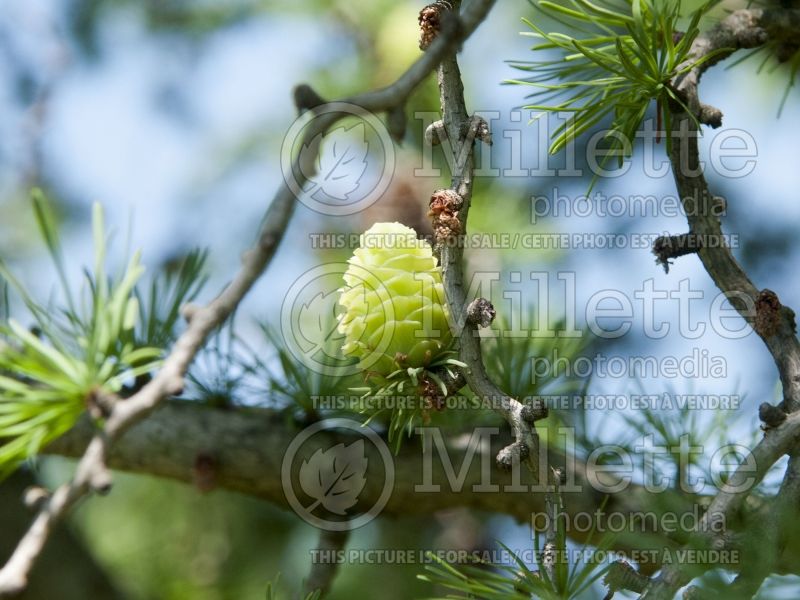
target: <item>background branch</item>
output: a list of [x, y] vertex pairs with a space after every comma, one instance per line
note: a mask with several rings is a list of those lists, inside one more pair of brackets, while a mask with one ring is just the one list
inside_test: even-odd
[[[289, 509], [280, 478], [283, 457], [302, 425], [293, 427], [282, 412], [260, 409], [226, 409], [209, 407], [197, 402], [174, 400], [163, 403], [149, 418], [137, 424], [110, 450], [109, 467], [196, 484], [196, 467], [199, 458], [214, 471], [209, 474], [217, 487], [256, 497]], [[490, 444], [481, 444], [470, 461], [469, 433], [446, 438], [447, 456], [455, 470], [465, 469], [462, 487], [453, 490], [448, 483], [447, 470], [430, 443], [423, 452], [419, 438], [407, 440], [394, 460], [395, 488], [381, 514], [385, 518], [422, 515], [459, 507], [509, 515], [524, 523], [546, 511], [545, 494], [530, 491], [539, 482], [525, 468], [514, 472], [491, 469], [491, 482], [486, 482], [486, 465], [510, 440], [507, 434], [492, 435]], [[708, 499], [667, 489], [655, 503], [653, 494], [633, 483], [619, 493], [612, 494], [605, 505], [605, 514], [620, 513], [636, 535], [620, 536], [613, 547], [618, 551], [657, 550], [660, 557], [665, 547], [678, 547], [679, 540], [673, 541], [664, 533], [631, 522], [645, 514], [689, 514]], [[579, 514], [598, 518], [597, 509], [605, 497], [591, 482], [603, 481], [605, 476], [582, 461], [548, 448], [542, 467], [548, 473], [551, 467], [561, 468], [573, 484], [564, 504], [565, 514], [572, 518]], [[751, 476], [757, 484], [776, 460], [800, 439], [800, 415], [791, 415], [780, 427], [769, 430], [754, 452], [757, 472], [742, 471], [731, 478], [730, 485], [739, 487]], [[46, 453], [80, 458], [91, 438], [94, 429], [87, 418], [47, 448]], [[344, 433], [334, 431], [315, 434], [302, 447], [297, 459], [308, 459], [318, 450], [353, 441]], [[367, 444], [368, 460], [367, 481], [382, 481], [381, 460], [375, 448]], [[359, 506], [369, 510], [378, 500], [381, 490], [368, 485], [359, 497]], [[438, 492], [419, 492], [427, 459], [431, 458], [431, 481], [442, 486]], [[793, 560], [788, 551], [778, 568], [781, 573], [799, 568], [800, 551]], [[566, 533], [576, 543], [586, 542], [586, 528], [567, 528]], [[730, 496], [730, 515], [742, 508], [744, 494]], [[642, 565], [642, 572], [653, 572], [659, 564]]]
[[766, 504], [766, 509], [759, 520], [761, 526], [749, 534], [753, 547], [759, 550], [750, 553], [732, 587], [738, 597], [753, 597], [765, 579], [775, 571], [780, 557], [786, 546], [788, 540], [796, 531], [795, 525], [800, 507], [800, 461], [796, 450], [790, 458], [780, 489], [775, 498]]
[[[782, 410], [793, 412], [800, 408], [800, 344], [797, 339], [794, 312], [781, 304], [776, 294], [769, 290], [758, 290], [733, 255], [723, 236], [720, 218], [720, 199], [712, 196], [700, 165], [696, 117], [702, 122], [709, 122], [708, 116], [715, 110], [700, 103], [698, 91], [700, 78], [705, 70], [740, 48], [753, 48], [771, 40], [800, 35], [800, 11], [749, 9], [734, 12], [705, 34], [693, 42], [690, 60], [696, 60], [722, 49], [728, 49], [674, 81], [675, 89], [685, 97], [692, 116], [676, 105], [672, 107], [672, 142], [669, 155], [677, 188], [689, 221], [690, 233], [702, 241], [713, 240], [712, 244], [701, 243], [696, 252], [712, 280], [765, 343], [778, 369], [783, 392]], [[780, 428], [767, 430], [764, 438], [754, 451], [761, 467], [769, 467], [785, 454], [794, 451], [796, 435]], [[689, 578], [679, 564], [666, 566], [641, 597], [651, 599], [669, 599]], [[712, 502], [698, 530], [709, 531], [704, 527], [715, 520], [724, 522], [739, 508], [747, 494], [730, 492], [723, 489]], [[737, 588], [755, 591], [768, 572], [764, 572], [762, 557], [751, 557]], [[795, 480], [796, 460], [792, 457], [782, 488], [775, 502], [777, 508], [787, 501], [796, 505], [798, 499]], [[767, 545], [766, 553], [774, 555], [781, 546], [777, 529], [768, 526], [759, 533], [768, 536], [766, 543], [751, 551], [751, 555], [761, 551], [761, 546]], [[741, 466], [729, 483], [740, 479]], [[774, 563], [773, 556], [767, 556], [766, 563]], [[784, 434], [774, 435], [779, 430]]]
[[349, 531], [332, 531], [320, 530], [319, 539], [317, 548], [318, 554], [312, 561], [311, 571], [305, 586], [307, 593], [318, 592], [324, 597], [330, 589], [338, 570], [339, 562], [335, 555], [346, 547], [349, 536]]

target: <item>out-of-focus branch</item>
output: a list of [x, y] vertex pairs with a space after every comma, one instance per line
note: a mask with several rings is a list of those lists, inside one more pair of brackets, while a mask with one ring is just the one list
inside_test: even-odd
[[[300, 429], [292, 427], [281, 412], [259, 409], [238, 408], [234, 410], [209, 407], [198, 402], [170, 400], [161, 404], [149, 418], [138, 423], [111, 448], [107, 464], [112, 468], [171, 479], [197, 485], [198, 463], [204, 465], [204, 481], [212, 481], [218, 488], [242, 493], [288, 508], [280, 476], [283, 458]], [[444, 440], [449, 464], [463, 470], [463, 481], [457, 490], [448, 485], [447, 467], [430, 444], [423, 453], [419, 441], [408, 440], [393, 461], [396, 485], [381, 514], [388, 517], [423, 515], [459, 507], [509, 515], [523, 522], [546, 512], [545, 493], [531, 493], [531, 486], [541, 487], [533, 475], [522, 468], [518, 474], [497, 470], [491, 472], [491, 481], [486, 481], [486, 463], [511, 440], [507, 434], [493, 435], [489, 444], [471, 448], [467, 436], [456, 435]], [[632, 483], [621, 492], [609, 496], [603, 512], [623, 515], [636, 535], [620, 538], [613, 548], [624, 551], [657, 549], [660, 557], [667, 542], [664, 532], [650, 529], [647, 520], [636, 526], [634, 518], [663, 511], [676, 515], [693, 512], [695, 506], [705, 504], [700, 497], [671, 490], [657, 495], [659, 502], [642, 486]], [[573, 484], [563, 511], [572, 520], [578, 515], [597, 517], [597, 508], [604, 496], [591, 482], [604, 481], [604, 475], [582, 461], [549, 448], [544, 467], [563, 468]], [[800, 440], [800, 413], [791, 415], [779, 427], [768, 430], [752, 456], [756, 471], [742, 470], [730, 480], [728, 489], [741, 488], [750, 476], [754, 488], [777, 459]], [[88, 417], [45, 449], [45, 453], [80, 458], [95, 431]], [[304, 460], [339, 443], [354, 441], [344, 433], [321, 432], [304, 443], [296, 460]], [[367, 445], [367, 480], [381, 480], [382, 461], [376, 448]], [[359, 497], [359, 506], [366, 510], [377, 503], [381, 490], [367, 486]], [[733, 513], [741, 508], [745, 494], [728, 494], [725, 505], [713, 505]], [[567, 535], [577, 543], [586, 542], [587, 528], [567, 528]], [[439, 491], [422, 491], [417, 488], [427, 482], [441, 485]], [[785, 563], [778, 570], [797, 569], [796, 563]], [[642, 567], [651, 573], [659, 564]], [[429, 479], [422, 480], [427, 469], [431, 470]]]
[[[199, 402], [168, 399], [149, 418], [137, 424], [113, 446], [108, 456], [109, 466], [117, 469], [195, 483], [197, 462], [201, 460], [212, 471], [209, 478], [217, 487], [249, 495], [289, 508], [281, 482], [281, 467], [288, 448], [299, 431], [280, 412], [262, 409], [239, 408], [234, 410], [209, 407]], [[430, 458], [431, 482], [447, 484], [446, 468], [431, 447], [424, 452], [414, 440], [408, 440], [394, 459], [395, 481], [394, 490], [381, 514], [389, 516], [420, 515], [461, 506], [511, 515], [524, 522], [531, 518], [531, 513], [544, 510], [544, 494], [504, 493], [503, 487], [513, 485], [513, 474], [503, 471], [493, 471], [491, 483], [497, 485], [497, 489], [487, 489], [484, 454], [490, 456], [511, 441], [507, 434], [492, 436], [490, 447], [475, 449], [458, 436], [445, 440], [448, 459], [452, 465], [464, 465], [464, 484], [456, 491], [443, 484], [438, 492], [419, 491], [414, 488], [423, 484], [422, 476], [426, 471], [427, 451], [434, 454]], [[48, 454], [79, 458], [92, 438], [94, 425], [85, 417], [75, 427], [43, 450]], [[567, 467], [585, 493], [573, 501], [569, 510], [594, 512], [597, 495], [589, 484], [584, 465], [579, 462]], [[301, 458], [350, 439], [343, 434], [320, 432], [303, 445]], [[620, 499], [620, 504], [611, 503], [609, 510], [644, 510], [638, 490]], [[371, 469], [379, 469], [383, 462], [375, 449], [367, 445], [368, 468], [365, 478], [379, 480], [383, 473]], [[377, 502], [380, 490], [367, 487], [359, 496], [359, 506], [371, 507]], [[567, 459], [557, 453], [551, 453], [547, 463], [558, 467], [567, 464]], [[525, 476], [521, 482], [527, 486], [535, 482]], [[684, 508], [690, 508], [691, 498], [687, 497]], [[475, 457], [466, 461], [472, 451]]]
[[[246, 494], [288, 508], [281, 480], [283, 458], [299, 430], [291, 426], [280, 412], [260, 409], [231, 409], [212, 408], [197, 402], [167, 400], [147, 419], [133, 426], [113, 447], [107, 459], [111, 468], [173, 479], [197, 486], [197, 466], [201, 461], [207, 471], [203, 480], [213, 481], [218, 488]], [[449, 463], [464, 471], [460, 489], [450, 489], [446, 466], [429, 445], [423, 453], [418, 443], [408, 440], [394, 459], [395, 487], [381, 514], [390, 517], [431, 514], [435, 512], [460, 507], [510, 515], [523, 522], [546, 511], [545, 494], [513, 489], [516, 474], [493, 469], [490, 482], [486, 480], [486, 462], [509, 442], [508, 434], [493, 435], [488, 445], [470, 449], [467, 437], [456, 435], [444, 440]], [[607, 514], [618, 513], [630, 521], [645, 514], [667, 511], [676, 515], [693, 512], [695, 506], [706, 504], [700, 497], [671, 490], [658, 495], [663, 502], [654, 502], [653, 494], [633, 482], [620, 493], [610, 495], [603, 511]], [[597, 507], [604, 497], [591, 482], [603, 481], [604, 475], [582, 461], [549, 448], [544, 467], [562, 467], [574, 484], [563, 510], [572, 519], [579, 514], [597, 517]], [[730, 481], [730, 486], [740, 486], [752, 476], [754, 488], [777, 458], [800, 439], [800, 415], [790, 415], [781, 426], [769, 430], [754, 451], [755, 472], [745, 470]], [[49, 454], [80, 458], [93, 435], [93, 426], [87, 417], [44, 450]], [[660, 556], [665, 544], [664, 533], [633, 524], [631, 530], [644, 534], [622, 538], [613, 547], [621, 551], [657, 549]], [[296, 460], [310, 458], [317, 450], [325, 450], [338, 443], [354, 441], [343, 433], [321, 432], [304, 444]], [[382, 461], [375, 448], [367, 444], [368, 460], [367, 480], [380, 480]], [[368, 486], [359, 497], [359, 506], [369, 509], [379, 500], [380, 490]], [[419, 491], [426, 469], [430, 469], [429, 481], [442, 486], [438, 492]], [[579, 543], [586, 541], [587, 528], [567, 529], [568, 537]], [[532, 474], [520, 472], [518, 484], [541, 487]], [[732, 513], [743, 505], [743, 493], [731, 499], [735, 504]], [[796, 563], [781, 563], [779, 571], [798, 568]], [[651, 572], [658, 564], [642, 567]]]
[[[736, 597], [753, 597], [765, 579], [776, 570], [781, 555], [786, 546], [789, 537], [796, 530], [793, 524], [797, 522], [798, 513], [800, 509], [800, 459], [796, 451], [790, 459], [779, 491], [774, 499], [766, 504], [765, 513], [760, 519], [761, 526], [756, 531], [750, 532], [754, 545], [758, 550], [750, 553], [732, 587]], [[764, 540], [768, 543], [757, 543]]]
[[[752, 457], [755, 469], [746, 463], [739, 466], [714, 498], [696, 528], [698, 538], [705, 538], [713, 545], [724, 547], [727, 542], [722, 535], [713, 533], [721, 531], [726, 522], [741, 508], [750, 491], [761, 481], [775, 462], [795, 448], [800, 442], [800, 411], [790, 415], [780, 426], [766, 430], [764, 437], [752, 451]], [[691, 577], [676, 563], [664, 566], [659, 576], [652, 581], [640, 598], [650, 600], [667, 600], [672, 598], [677, 590], [688, 582]]]
[[625, 590], [641, 594], [644, 590], [649, 582], [649, 578], [635, 570], [628, 562], [620, 560], [611, 564], [606, 574], [603, 579], [603, 583], [607, 586], [608, 592], [603, 600], [611, 600], [617, 591]]
[[334, 558], [341, 550], [345, 549], [349, 536], [349, 531], [334, 531], [320, 530], [317, 554], [312, 561], [311, 571], [305, 586], [307, 592], [319, 592], [323, 598], [328, 592], [338, 572], [339, 561]]
[[[290, 186], [284, 183], [277, 192], [268, 209], [256, 242], [244, 255], [241, 268], [221, 294], [205, 307], [187, 307], [185, 314], [189, 326], [175, 343], [158, 374], [134, 396], [115, 404], [101, 430], [96, 433], [79, 462], [73, 480], [59, 488], [46, 500], [30, 528], [0, 572], [0, 597], [17, 594], [26, 587], [29, 573], [42, 550], [54, 525], [76, 503], [91, 492], [108, 490], [111, 482], [106, 464], [110, 447], [129, 428], [149, 415], [166, 398], [182, 392], [186, 372], [211, 332], [227, 320], [266, 268], [274, 255], [296, 206], [296, 198]], [[393, 84], [380, 90], [340, 100], [374, 111], [389, 111], [403, 106], [411, 93], [436, 67], [443, 57], [451, 53], [482, 22], [493, 2], [477, 0], [445, 29], [431, 45], [427, 52], [418, 60]], [[296, 158], [291, 169], [300, 185], [315, 173], [314, 164], [318, 147], [310, 142], [319, 134], [326, 131], [343, 115], [335, 113], [328, 113], [315, 120], [305, 129], [303, 142], [311, 151], [304, 157], [307, 161], [301, 168]], [[298, 106], [299, 110], [314, 110], [318, 107]]]

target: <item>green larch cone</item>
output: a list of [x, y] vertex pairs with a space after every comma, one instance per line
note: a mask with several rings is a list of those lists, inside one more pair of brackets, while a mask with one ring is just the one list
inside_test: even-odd
[[361, 368], [366, 372], [386, 376], [400, 368], [427, 366], [450, 346], [452, 338], [448, 323], [448, 313], [440, 268], [428, 242], [418, 239], [414, 230], [397, 222], [391, 223], [377, 223], [360, 236], [360, 246], [349, 260], [349, 266], [344, 276], [345, 286], [340, 290], [339, 305], [345, 311], [338, 315], [338, 331], [346, 337], [342, 349], [345, 355], [357, 357]]

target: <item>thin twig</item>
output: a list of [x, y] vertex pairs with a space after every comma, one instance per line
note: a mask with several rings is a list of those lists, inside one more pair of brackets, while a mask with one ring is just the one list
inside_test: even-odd
[[656, 258], [656, 263], [664, 267], [665, 273], [669, 273], [670, 260], [690, 254], [697, 253], [702, 246], [702, 239], [692, 233], [687, 234], [660, 236], [653, 242], [652, 251]]
[[[500, 413], [510, 425], [517, 441], [498, 454], [498, 464], [506, 469], [523, 460], [534, 474], [538, 471], [538, 438], [533, 425], [534, 420], [545, 417], [547, 411], [542, 406], [530, 407], [507, 395], [491, 381], [484, 368], [476, 320], [467, 318], [468, 305], [463, 278], [463, 240], [467, 230], [467, 220], [472, 196], [474, 168], [474, 142], [479, 139], [489, 143], [490, 137], [485, 122], [468, 114], [464, 98], [463, 85], [457, 59], [454, 53], [444, 58], [438, 70], [438, 78], [444, 130], [450, 143], [449, 148], [453, 156], [451, 189], [434, 193], [432, 197], [432, 215], [434, 219], [435, 245], [439, 254], [452, 328], [459, 333], [460, 358], [467, 366], [465, 377], [470, 389]], [[457, 11], [460, 3], [452, 2], [452, 10]], [[438, 140], [444, 142], [439, 133]]]
[[[761, 294], [738, 263], [725, 242], [719, 217], [718, 200], [712, 196], [700, 167], [696, 122], [678, 107], [674, 107], [673, 131], [669, 133], [673, 140], [670, 158], [679, 195], [685, 206], [691, 234], [700, 240], [714, 240], [720, 243], [702, 244], [697, 252], [704, 266], [720, 290], [727, 294], [731, 303], [763, 339], [776, 363], [783, 388], [784, 408], [790, 412], [800, 407], [800, 345], [795, 334], [794, 313], [775, 299], [775, 303], [759, 302]], [[774, 38], [780, 38], [800, 32], [800, 9], [742, 9], [734, 12], [720, 22], [708, 32], [694, 40], [688, 63], [727, 49], [710, 60], [680, 76], [674, 83], [676, 91], [686, 98], [689, 109], [700, 115], [698, 87], [702, 74], [710, 67], [740, 48], [751, 48], [761, 45]], [[755, 326], [765, 321], [771, 326], [766, 328]]]
[[[800, 28], [800, 11], [751, 9], [734, 12], [706, 34], [693, 42], [691, 59], [695, 60], [723, 48], [731, 49], [699, 67], [689, 71], [675, 82], [675, 89], [684, 96], [692, 116], [677, 106], [673, 106], [670, 159], [677, 188], [685, 207], [691, 234], [702, 240], [714, 240], [720, 243], [702, 244], [696, 251], [705, 268], [717, 286], [762, 339], [776, 363], [783, 389], [783, 410], [791, 413], [800, 408], [800, 346], [796, 334], [794, 312], [781, 304], [774, 292], [757, 289], [734, 257], [723, 236], [716, 199], [711, 194], [700, 166], [697, 125], [693, 117], [703, 118], [711, 109], [699, 102], [698, 87], [700, 77], [707, 68], [739, 48], [751, 48], [764, 44], [774, 35], [782, 35], [788, 29], [797, 32]], [[713, 531], [706, 526], [713, 522], [725, 522], [741, 504], [753, 486], [740, 493], [730, 493], [732, 482], [741, 480], [741, 468], [713, 500], [696, 531]], [[753, 451], [759, 470], [764, 472], [786, 453], [794, 451], [796, 436], [792, 434], [776, 436], [777, 431], [788, 432], [780, 425], [774, 429], [768, 429], [764, 439]], [[648, 600], [667, 600], [691, 578], [678, 564], [666, 565], [659, 576], [650, 583], [641, 597]], [[796, 505], [800, 493], [793, 475], [798, 466], [793, 457], [777, 501], [781, 505], [785, 500]], [[740, 586], [749, 588], [761, 581], [766, 573], [758, 566], [758, 576], [741, 578]], [[766, 540], [768, 545], [779, 544], [775, 538]], [[797, 416], [788, 417], [794, 422]]]
[[560, 491], [561, 478], [563, 473], [561, 469], [553, 468], [550, 474], [550, 484], [545, 495], [545, 508], [547, 516], [547, 527], [545, 533], [545, 542], [542, 553], [542, 567], [556, 591], [562, 591], [557, 587], [559, 583], [557, 575], [557, 564], [565, 560], [563, 553], [559, 553], [558, 539], [559, 535], [559, 520], [563, 512], [562, 501]]
[[[733, 255], [725, 240], [712, 194], [699, 166], [698, 135], [694, 121], [685, 112], [677, 112], [673, 118], [673, 142], [670, 153], [674, 176], [680, 198], [685, 204], [690, 232], [701, 240], [718, 240], [718, 243], [702, 244], [697, 253], [705, 268], [718, 288], [722, 291], [744, 319], [751, 324], [767, 346], [777, 366], [783, 388], [784, 407], [788, 411], [796, 410], [800, 397], [800, 347], [795, 332], [794, 311], [781, 305], [777, 297], [768, 299], [756, 288]], [[761, 328], [760, 323], [769, 324]]]
[[611, 600], [617, 591], [625, 590], [637, 593], [642, 593], [649, 582], [649, 577], [637, 572], [627, 561], [619, 560], [611, 564], [606, 574], [603, 579], [603, 583], [607, 586], [608, 592], [603, 600]]
[[754, 48], [763, 45], [772, 39], [782, 39], [788, 36], [796, 36], [800, 28], [800, 10], [781, 8], [750, 8], [736, 10], [693, 42], [691, 53], [687, 60], [688, 65], [702, 58], [714, 55], [711, 59], [688, 71], [674, 82], [675, 88], [684, 95], [688, 106], [693, 113], [702, 123], [717, 127], [721, 124], [722, 113], [717, 109], [701, 103], [699, 99], [698, 90], [700, 79], [706, 70], [728, 57], [737, 50]]

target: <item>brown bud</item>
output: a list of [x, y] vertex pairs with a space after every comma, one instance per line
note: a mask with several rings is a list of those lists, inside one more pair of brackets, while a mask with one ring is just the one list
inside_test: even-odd
[[419, 14], [420, 36], [419, 46], [421, 50], [427, 49], [441, 30], [443, 14], [453, 9], [452, 4], [446, 0], [439, 0], [422, 8]]
[[787, 417], [786, 413], [780, 407], [767, 403], [762, 403], [759, 407], [759, 418], [766, 426], [772, 428], [777, 427], [785, 421]]
[[467, 312], [467, 319], [478, 327], [483, 328], [490, 326], [496, 316], [496, 312], [491, 302], [483, 298], [477, 298], [468, 305]]
[[764, 289], [759, 294], [755, 304], [756, 314], [754, 322], [754, 328], [759, 335], [766, 338], [776, 334], [780, 325], [781, 304], [775, 292], [768, 289]]
[[463, 205], [463, 200], [459, 194], [451, 189], [441, 189], [434, 192], [431, 197], [428, 214], [431, 218], [434, 231], [434, 240], [436, 244], [442, 244], [456, 237], [462, 233], [462, 226], [458, 217], [459, 211]]

